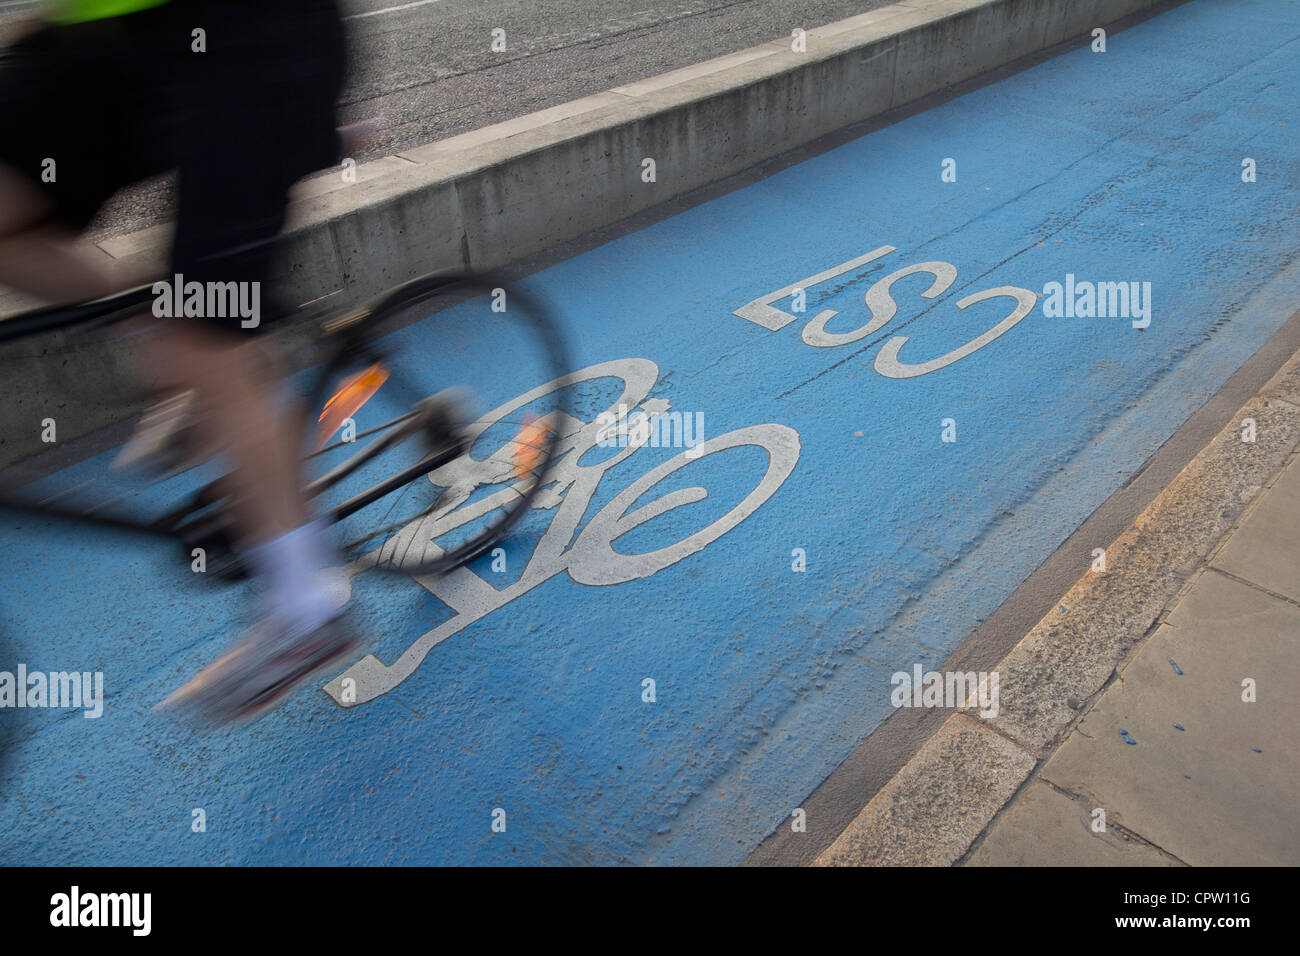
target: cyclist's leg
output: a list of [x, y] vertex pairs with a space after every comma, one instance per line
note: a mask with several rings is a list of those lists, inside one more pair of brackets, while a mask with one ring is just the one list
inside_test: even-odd
[[167, 372], [161, 384], [176, 390], [194, 389], [197, 401], [197, 427], [203, 432], [201, 446], [227, 449], [237, 467], [231, 486], [235, 491], [234, 511], [246, 546], [254, 546], [305, 523], [293, 436], [298, 418], [280, 404], [276, 386], [282, 376], [260, 342], [184, 319], [157, 324], [144, 346], [150, 366]]
[[174, 269], [189, 281], [249, 284], [268, 308], [253, 331], [240, 328], [240, 320], [206, 316], [207, 329], [173, 322], [157, 343], [161, 361], [172, 363], [198, 395], [208, 439], [229, 449], [235, 465], [227, 487], [234, 489], [235, 513], [250, 565], [263, 594], [265, 614], [244, 640], [164, 702], [188, 708], [204, 720], [220, 723], [246, 716], [273, 703], [314, 670], [338, 660], [356, 640], [339, 621], [346, 590], [323, 571], [337, 560], [318, 526], [306, 521], [300, 474], [301, 416], [278, 401], [280, 379], [256, 337], [276, 316], [270, 288], [272, 239], [282, 226], [291, 182], [334, 161], [338, 149], [333, 110], [342, 81], [342, 33], [331, 0], [287, 0], [276, 7], [236, 2], [211, 12], [207, 66], [192, 90], [199, 107], [185, 124]]
[[[202, 323], [166, 321], [155, 343], [156, 366], [169, 368], [197, 395], [206, 442], [226, 448], [236, 467], [229, 478], [238, 530], [270, 611], [290, 630], [305, 634], [340, 613], [335, 591], [319, 572], [336, 560], [323, 535], [308, 521], [301, 490], [301, 414], [280, 399], [281, 374], [258, 336], [279, 317], [271, 281], [274, 240], [283, 227], [291, 182], [335, 159], [334, 105], [343, 79], [341, 33], [332, 5], [314, 0], [296, 0], [276, 9], [274, 17], [257, 4], [236, 3], [215, 12], [208, 22], [209, 49], [190, 89], [192, 110], [182, 119], [178, 217], [172, 268], [187, 281], [234, 283], [262, 305], [254, 328], [245, 329], [246, 317], [207, 316]], [[330, 17], [340, 40], [336, 47], [303, 40], [330, 29]]]

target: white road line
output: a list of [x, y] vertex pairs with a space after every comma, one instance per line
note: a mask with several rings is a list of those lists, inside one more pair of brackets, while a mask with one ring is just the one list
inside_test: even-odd
[[370, 17], [413, 8], [433, 3], [440, 2], [440, 0], [414, 0], [411, 2], [405, 3], [394, 6], [372, 11], [344, 16], [340, 19], [347, 20]]

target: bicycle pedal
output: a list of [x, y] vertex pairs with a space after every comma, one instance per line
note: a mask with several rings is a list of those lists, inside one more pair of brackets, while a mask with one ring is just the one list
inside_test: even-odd
[[423, 429], [431, 451], [453, 450], [456, 455], [462, 455], [468, 451], [470, 444], [468, 433], [469, 427], [476, 418], [473, 409], [473, 396], [471, 390], [461, 387], [452, 387], [441, 391], [423, 400], [419, 405], [424, 419]]

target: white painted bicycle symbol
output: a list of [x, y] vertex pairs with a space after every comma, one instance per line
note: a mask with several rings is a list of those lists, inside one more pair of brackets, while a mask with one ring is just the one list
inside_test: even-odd
[[[480, 418], [471, 430], [472, 437], [555, 390], [604, 379], [622, 380], [622, 392], [606, 411], [586, 422], [575, 418], [556, 424], [559, 440], [551, 487], [538, 497], [536, 508], [556, 511], [516, 582], [499, 589], [467, 567], [418, 582], [454, 611], [454, 616], [415, 641], [389, 665], [369, 654], [326, 685], [325, 691], [342, 707], [360, 705], [388, 692], [412, 674], [435, 646], [563, 571], [579, 585], [608, 586], [648, 577], [700, 551], [740, 524], [776, 493], [798, 463], [801, 447], [797, 431], [775, 422], [746, 426], [705, 440], [647, 471], [599, 509], [579, 530], [579, 525], [605, 475], [646, 445], [634, 439], [608, 457], [591, 464], [581, 464], [584, 454], [607, 438], [608, 422], [621, 407], [640, 407], [648, 418], [667, 413], [667, 402], [647, 399], [660, 371], [648, 358], [629, 358], [597, 364], [536, 387]], [[767, 451], [767, 467], [750, 492], [730, 510], [699, 530], [654, 550], [630, 554], [614, 549], [616, 541], [660, 516], [709, 497], [706, 487], [682, 487], [634, 508], [637, 502], [664, 479], [689, 466], [701, 466], [712, 454], [744, 446], [756, 446]], [[499, 504], [499, 496], [513, 494], [509, 487], [476, 499], [477, 488], [501, 484], [505, 461], [461, 458], [431, 474], [430, 479], [445, 490], [436, 510], [403, 529], [373, 554], [377, 560], [406, 553], [476, 519]]]

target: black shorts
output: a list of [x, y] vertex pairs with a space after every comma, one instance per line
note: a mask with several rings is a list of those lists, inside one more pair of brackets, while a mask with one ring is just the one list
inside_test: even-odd
[[80, 231], [119, 188], [168, 170], [178, 170], [177, 224], [170, 265], [188, 281], [270, 283], [275, 238], [284, 225], [289, 187], [301, 177], [338, 161], [335, 107], [342, 86], [345, 61], [344, 38], [335, 0], [174, 0], [161, 6], [104, 21], [40, 27], [0, 53], [0, 161], [35, 182], [52, 202], [54, 218]]

